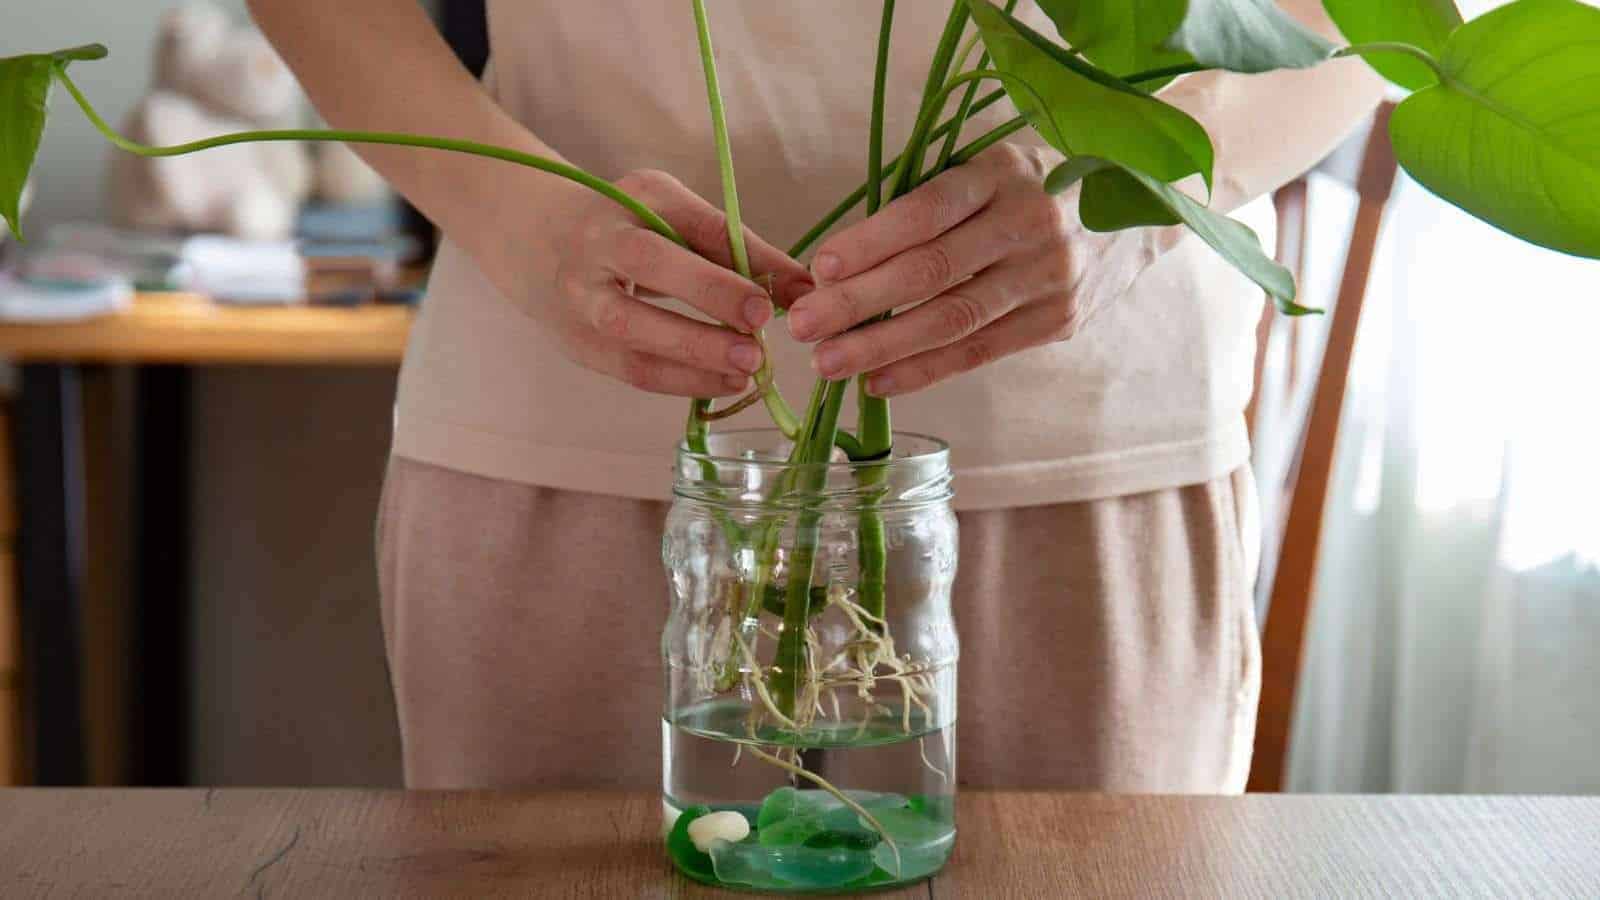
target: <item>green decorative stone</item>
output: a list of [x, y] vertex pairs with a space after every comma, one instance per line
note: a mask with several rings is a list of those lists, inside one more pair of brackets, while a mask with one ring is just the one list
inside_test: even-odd
[[825, 828], [819, 816], [800, 815], [772, 822], [758, 829], [757, 834], [759, 843], [765, 846], [793, 846], [805, 843]]
[[825, 849], [802, 847], [775, 847], [767, 848], [771, 856], [771, 872], [788, 887], [814, 889], [840, 887], [868, 876], [875, 867], [872, 852], [841, 847]]
[[770, 889], [783, 886], [776, 879], [771, 869], [773, 860], [771, 850], [748, 840], [735, 843], [720, 841], [714, 842], [711, 848], [710, 857], [718, 881], [728, 884]]
[[693, 821], [713, 811], [708, 806], [698, 805], [684, 809], [675, 822], [667, 838], [667, 849], [675, 864], [687, 874], [700, 880], [711, 881], [716, 877], [712, 857], [697, 849], [688, 835], [687, 827]]
[[925, 845], [949, 837], [953, 830], [950, 824], [908, 809], [877, 809], [873, 814], [888, 833], [901, 847]]
[[938, 871], [947, 861], [953, 846], [954, 832], [949, 830], [941, 839], [922, 844], [910, 845], [899, 841], [899, 865], [897, 866], [894, 851], [885, 843], [881, 843], [872, 850], [873, 859], [878, 867], [898, 880], [907, 880], [925, 877]]

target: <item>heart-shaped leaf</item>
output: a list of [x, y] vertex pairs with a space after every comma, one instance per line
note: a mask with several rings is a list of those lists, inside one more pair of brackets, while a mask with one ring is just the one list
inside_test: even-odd
[[1413, 178], [1446, 200], [1477, 217], [1530, 242], [1576, 255], [1600, 259], [1600, 10], [1575, 0], [1518, 0], [1455, 29], [1447, 41], [1439, 61], [1444, 74], [1441, 83], [1421, 90], [1399, 105], [1390, 123], [1396, 156]]
[[1184, 224], [1244, 275], [1269, 292], [1282, 312], [1298, 316], [1318, 311], [1295, 304], [1296, 290], [1291, 273], [1266, 255], [1256, 234], [1244, 224], [1208, 209], [1173, 186], [1107, 160], [1079, 157], [1064, 162], [1047, 177], [1047, 188], [1059, 192], [1081, 179], [1083, 184], [1079, 205], [1080, 220], [1092, 231], [1109, 232], [1135, 227]]
[[1206, 130], [1189, 115], [1095, 69], [985, 0], [971, 0], [972, 13], [996, 68], [1011, 77], [1004, 83], [1013, 101], [1045, 140], [1069, 157], [1083, 155], [1110, 159], [1165, 181], [1175, 181], [1198, 172], [1210, 187], [1214, 153]]
[[18, 240], [22, 239], [19, 217], [21, 197], [36, 156], [46, 119], [53, 67], [77, 60], [102, 59], [107, 53], [106, 48], [96, 43], [45, 54], [31, 54], [0, 59], [0, 214]]
[[1257, 73], [1286, 68], [1306, 68], [1325, 62], [1335, 48], [1330, 42], [1304, 27], [1270, 0], [1189, 0], [1186, 16], [1167, 44], [1172, 48], [1185, 51], [1202, 64], [1237, 72]]
[[0, 213], [18, 240], [22, 239], [19, 215], [21, 197], [36, 155], [45, 122], [53, 59], [50, 55], [36, 54], [0, 59]]
[[[1392, 42], [1410, 44], [1438, 56], [1451, 32], [1462, 24], [1462, 17], [1453, 0], [1323, 0], [1325, 8], [1346, 38], [1353, 43]], [[1421, 61], [1403, 55], [1386, 53], [1368, 56], [1367, 61], [1375, 70], [1394, 83], [1413, 91], [1438, 83], [1433, 70]]]
[[[1073, 49], [1106, 70], [1125, 75], [1182, 64], [1193, 60], [1186, 52], [1166, 47], [1166, 42], [1183, 21], [1188, 0], [1037, 0], [1039, 5]], [[1146, 86], [1152, 91], [1160, 83]]]

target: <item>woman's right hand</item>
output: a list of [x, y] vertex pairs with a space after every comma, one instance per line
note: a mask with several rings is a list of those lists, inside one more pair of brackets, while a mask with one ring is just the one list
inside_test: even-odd
[[[549, 293], [523, 306], [559, 339], [569, 358], [584, 367], [649, 392], [695, 397], [720, 397], [740, 393], [763, 361], [760, 347], [751, 335], [772, 319], [774, 298], [784, 305], [811, 290], [811, 279], [801, 265], [745, 229], [751, 265], [757, 278], [772, 277], [772, 292], [732, 271], [725, 215], [669, 174], [648, 170], [629, 173], [615, 184], [659, 214], [687, 241], [693, 252], [653, 232], [617, 203], [581, 188], [561, 193], [559, 203], [570, 203], [546, 219], [555, 225], [554, 251], [547, 264]], [[676, 298], [728, 328], [712, 324], [647, 301], [645, 297]]]

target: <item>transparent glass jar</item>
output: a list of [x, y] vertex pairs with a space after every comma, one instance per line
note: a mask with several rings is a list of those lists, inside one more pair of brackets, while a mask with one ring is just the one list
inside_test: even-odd
[[669, 854], [680, 869], [697, 880], [737, 888], [800, 892], [878, 887], [923, 879], [944, 865], [954, 841], [956, 674], [959, 647], [950, 604], [958, 547], [946, 445], [918, 435], [896, 435], [891, 459], [794, 467], [786, 462], [789, 444], [775, 431], [714, 434], [707, 455], [680, 449], [663, 551], [673, 604], [661, 642], [668, 681], [663, 715], [664, 796]]

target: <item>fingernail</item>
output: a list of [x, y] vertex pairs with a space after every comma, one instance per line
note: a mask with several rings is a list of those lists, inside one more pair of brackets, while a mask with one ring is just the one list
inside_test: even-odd
[[817, 351], [814, 356], [814, 366], [820, 375], [831, 378], [835, 378], [840, 374], [846, 363], [845, 354], [837, 347], [824, 346]]
[[892, 394], [895, 389], [894, 377], [887, 375], [877, 375], [869, 378], [867, 382], [867, 392], [876, 397], [884, 397]]
[[730, 392], [738, 392], [743, 390], [747, 384], [749, 380], [747, 376], [742, 376], [730, 375], [725, 377], [724, 382]]
[[744, 314], [747, 325], [753, 331], [758, 330], [765, 326], [772, 317], [773, 313], [772, 303], [765, 296], [753, 296], [744, 302]]
[[838, 277], [842, 269], [842, 261], [835, 253], [824, 253], [815, 258], [811, 267], [814, 275], [824, 283]]
[[820, 318], [817, 312], [807, 307], [791, 308], [788, 318], [788, 325], [791, 336], [798, 340], [810, 340], [820, 325]]
[[762, 354], [759, 347], [754, 342], [741, 342], [736, 344], [728, 351], [728, 360], [736, 368], [747, 373], [753, 373], [760, 367], [762, 360]]

